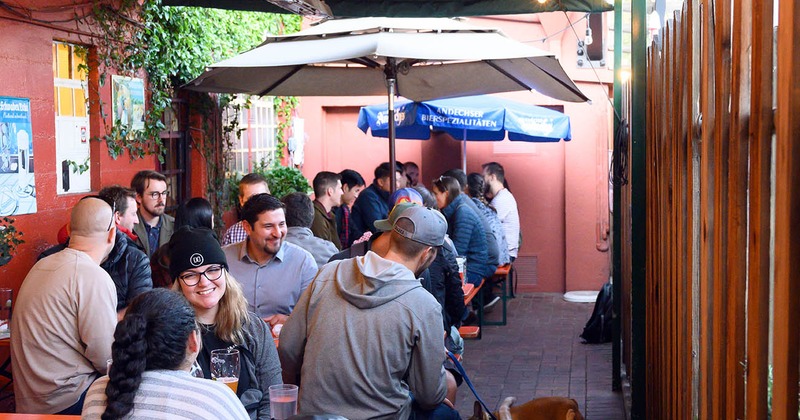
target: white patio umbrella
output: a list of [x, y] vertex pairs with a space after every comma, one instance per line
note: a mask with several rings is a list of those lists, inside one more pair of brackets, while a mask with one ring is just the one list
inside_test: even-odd
[[[352, 19], [330, 20], [295, 34], [269, 37], [260, 46], [234, 57], [212, 65], [201, 75], [184, 87], [195, 91], [265, 95], [310, 96], [357, 96], [388, 95], [390, 121], [394, 121], [394, 98], [399, 95], [415, 101], [523, 90], [532, 90], [557, 99], [573, 102], [582, 102], [588, 99], [571, 80], [552, 54], [510, 39], [496, 29], [477, 26], [446, 18], [360, 18]], [[389, 125], [390, 158], [393, 172], [395, 162], [394, 127]]]

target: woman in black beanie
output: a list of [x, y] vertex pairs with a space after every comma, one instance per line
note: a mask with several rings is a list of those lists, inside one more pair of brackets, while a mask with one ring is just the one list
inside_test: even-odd
[[181, 292], [195, 309], [197, 320], [200, 324], [203, 345], [197, 360], [205, 378], [210, 378], [210, 351], [234, 346], [240, 353], [240, 373], [237, 394], [252, 418], [269, 419], [270, 415], [268, 389], [270, 385], [282, 383], [280, 365], [275, 344], [268, 325], [255, 314], [247, 311], [247, 303], [239, 283], [227, 272], [227, 260], [213, 232], [206, 228], [181, 227], [173, 235], [169, 243], [170, 261], [170, 275], [174, 280], [173, 289]]

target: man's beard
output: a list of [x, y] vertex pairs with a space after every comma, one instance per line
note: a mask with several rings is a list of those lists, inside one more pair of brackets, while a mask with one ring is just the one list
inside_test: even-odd
[[151, 209], [144, 208], [153, 216], [159, 216], [163, 215], [165, 209], [165, 205], [160, 205], [162, 206], [155, 206]]
[[270, 243], [264, 245], [263, 250], [266, 254], [275, 256], [279, 251], [282, 245], [282, 238], [273, 249], [272, 244], [268, 244]]

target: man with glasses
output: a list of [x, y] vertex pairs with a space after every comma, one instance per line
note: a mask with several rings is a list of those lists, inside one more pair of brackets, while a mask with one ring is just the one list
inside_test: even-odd
[[106, 373], [117, 317], [116, 313], [117, 295], [112, 279], [100, 266], [109, 254], [115, 243], [116, 230], [112, 205], [97, 196], [88, 196], [78, 202], [71, 211], [71, 235], [68, 247], [37, 262], [23, 281], [16, 299], [12, 324], [12, 362], [16, 408], [18, 413], [80, 414], [86, 391], [95, 379]]
[[150, 170], [144, 170], [137, 173], [131, 181], [131, 187], [136, 193], [136, 200], [139, 205], [138, 214], [139, 221], [134, 227], [134, 233], [138, 236], [137, 245], [144, 250], [148, 256], [152, 256], [159, 247], [169, 242], [174, 230], [174, 218], [164, 213], [169, 192], [167, 188], [167, 179], [163, 174]]

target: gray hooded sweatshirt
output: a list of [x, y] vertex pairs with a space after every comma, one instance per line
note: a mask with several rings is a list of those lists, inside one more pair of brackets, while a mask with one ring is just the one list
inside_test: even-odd
[[411, 413], [411, 392], [419, 405], [426, 409], [439, 405], [447, 395], [443, 362], [446, 357], [443, 342], [441, 308], [432, 295], [422, 288], [418, 279], [403, 265], [384, 259], [370, 251], [365, 256], [330, 263], [324, 266], [300, 299], [281, 332], [279, 350], [284, 382], [299, 385], [299, 413], [336, 413], [352, 420], [365, 419], [407, 419]]

